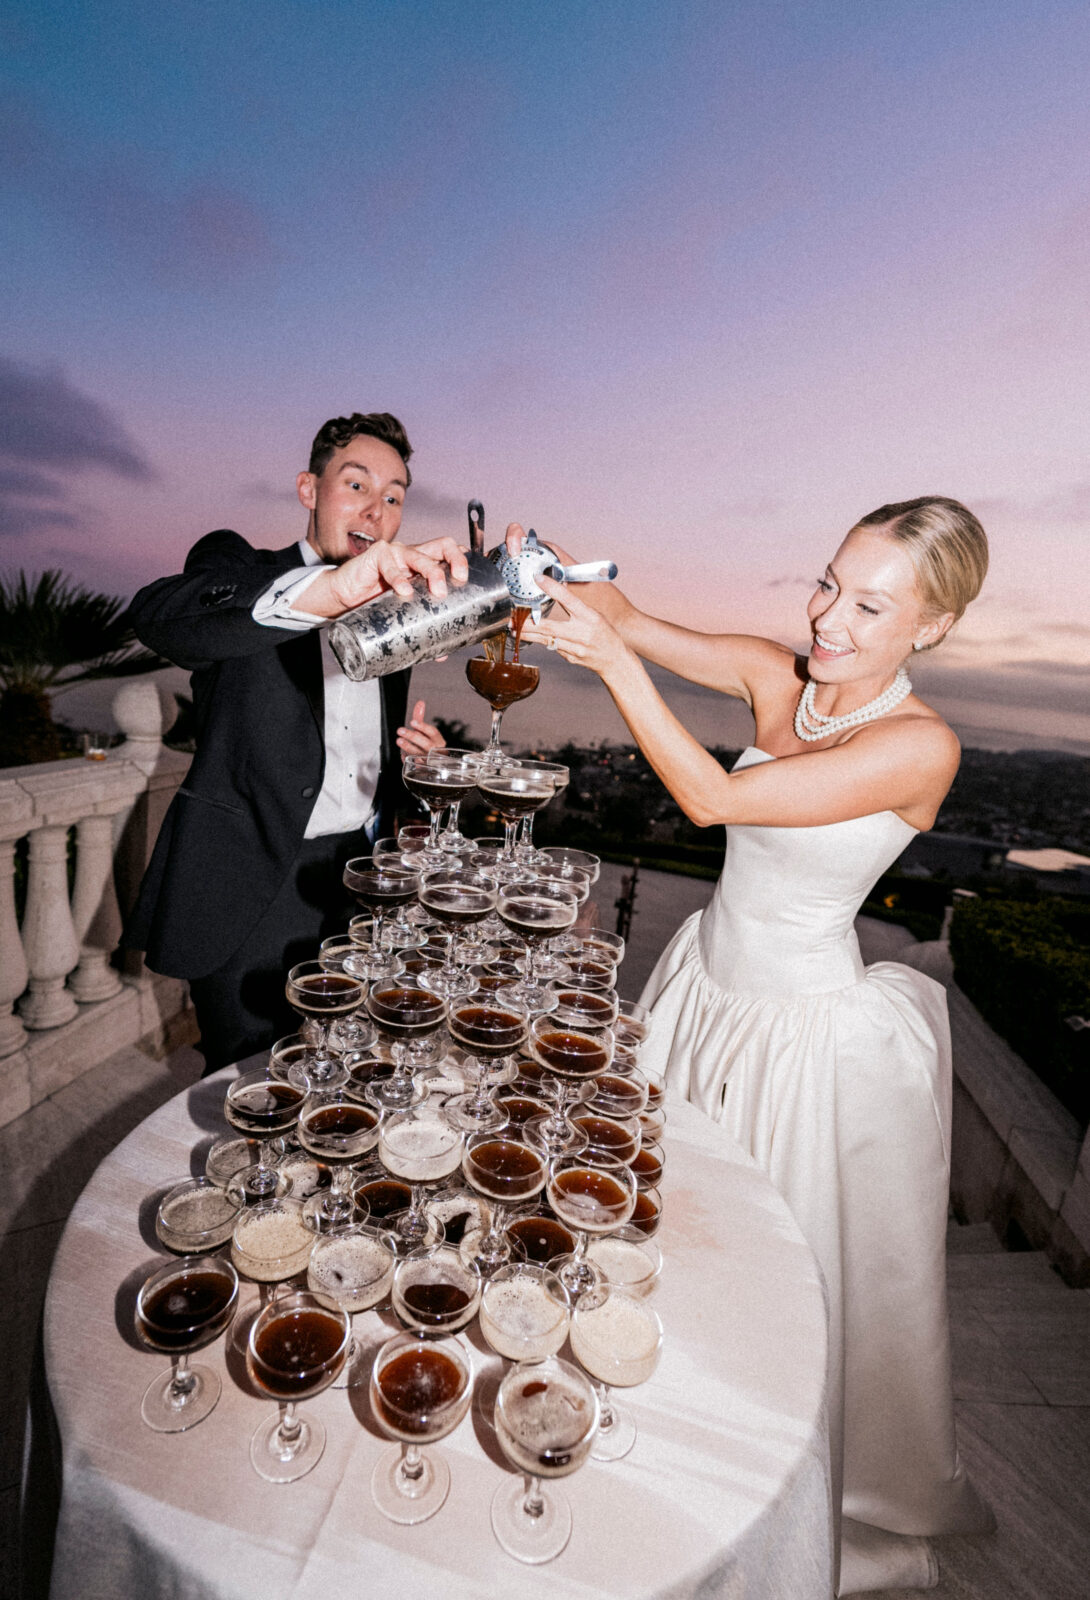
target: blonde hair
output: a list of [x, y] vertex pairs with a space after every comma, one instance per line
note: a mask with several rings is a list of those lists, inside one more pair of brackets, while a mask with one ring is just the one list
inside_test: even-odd
[[861, 519], [857, 527], [878, 527], [905, 547], [914, 567], [917, 585], [926, 611], [933, 617], [952, 612], [955, 623], [980, 592], [988, 567], [988, 547], [986, 534], [977, 518], [958, 501], [944, 497], [928, 496], [904, 502], [885, 505]]

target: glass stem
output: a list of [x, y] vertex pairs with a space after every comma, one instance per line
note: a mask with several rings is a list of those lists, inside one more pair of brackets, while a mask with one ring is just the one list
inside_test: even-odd
[[516, 839], [520, 820], [516, 818], [504, 818], [505, 836], [502, 854], [503, 859], [509, 862], [515, 860]]
[[298, 1441], [302, 1429], [302, 1425], [296, 1414], [295, 1401], [281, 1402], [281, 1413], [277, 1436], [278, 1444], [287, 1447], [293, 1446]]
[[491, 1219], [488, 1231], [482, 1243], [481, 1249], [498, 1246], [502, 1241], [503, 1231], [506, 1225], [508, 1209], [506, 1205], [493, 1202]]
[[417, 1483], [423, 1474], [424, 1464], [419, 1447], [415, 1445], [403, 1444], [403, 1450], [401, 1466], [401, 1476], [411, 1483]]
[[458, 800], [451, 804], [447, 820], [446, 832], [451, 836], [460, 837], [459, 817], [462, 802]]
[[188, 1368], [189, 1352], [182, 1352], [178, 1357], [175, 1363], [170, 1389], [171, 1400], [176, 1404], [181, 1404], [188, 1398], [196, 1386], [197, 1380]]
[[500, 731], [503, 715], [503, 710], [493, 709], [491, 715], [491, 725], [489, 743], [485, 754], [498, 756], [501, 752], [500, 739]]
[[440, 848], [439, 841], [440, 821], [446, 805], [430, 809], [430, 833], [427, 846], [428, 850], [435, 851]]
[[541, 1488], [540, 1477], [528, 1475], [526, 1494], [522, 1508], [525, 1515], [531, 1518], [536, 1519], [543, 1515], [545, 1508], [545, 1503]]
[[607, 1384], [600, 1382], [596, 1384], [600, 1405], [600, 1430], [609, 1430], [614, 1424], [615, 1419], [611, 1403], [611, 1391]]

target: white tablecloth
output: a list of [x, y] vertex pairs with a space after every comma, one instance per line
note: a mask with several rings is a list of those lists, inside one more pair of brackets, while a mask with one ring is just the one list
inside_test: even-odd
[[[666, 1259], [655, 1301], [667, 1334], [655, 1378], [622, 1396], [639, 1419], [637, 1446], [621, 1463], [591, 1463], [563, 1483], [575, 1513], [572, 1541], [557, 1561], [536, 1569], [509, 1559], [491, 1535], [488, 1505], [506, 1467], [475, 1410], [442, 1445], [453, 1469], [450, 1498], [433, 1520], [407, 1529], [387, 1522], [370, 1502], [370, 1473], [386, 1442], [370, 1417], [365, 1390], [330, 1390], [306, 1404], [328, 1425], [326, 1453], [310, 1475], [288, 1486], [259, 1480], [248, 1461], [249, 1436], [273, 1406], [249, 1388], [240, 1354], [222, 1339], [195, 1357], [220, 1371], [224, 1394], [212, 1415], [186, 1434], [159, 1435], [142, 1425], [142, 1391], [165, 1359], [140, 1348], [131, 1327], [136, 1289], [163, 1253], [153, 1235], [154, 1204], [165, 1188], [188, 1173], [193, 1145], [222, 1127], [223, 1073], [178, 1096], [147, 1119], [102, 1163], [74, 1209], [58, 1249], [44, 1314], [46, 1369], [63, 1448], [63, 1487], [51, 1600], [331, 1600], [384, 1593], [401, 1600], [472, 1597], [712, 1596], [754, 1600], [827, 1600], [832, 1593], [831, 1520], [824, 1411], [825, 1311], [820, 1272], [780, 1196], [719, 1129], [688, 1104], [670, 1101], [661, 1245]], [[357, 1317], [356, 1330], [375, 1345], [392, 1331], [390, 1313]], [[471, 1340], [479, 1373], [500, 1365], [474, 1330]], [[256, 1304], [257, 1290], [243, 1285], [242, 1315]]]

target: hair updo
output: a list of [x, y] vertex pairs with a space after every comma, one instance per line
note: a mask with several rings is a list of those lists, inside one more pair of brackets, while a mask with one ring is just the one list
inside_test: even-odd
[[858, 521], [857, 527], [877, 527], [904, 546], [915, 570], [917, 586], [925, 609], [933, 618], [950, 612], [956, 622], [981, 589], [988, 567], [988, 539], [978, 519], [958, 501], [940, 496], [927, 496], [908, 501], [884, 505]]

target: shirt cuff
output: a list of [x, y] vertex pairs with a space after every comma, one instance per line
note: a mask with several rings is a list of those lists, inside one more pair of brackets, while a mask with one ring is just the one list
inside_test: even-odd
[[298, 567], [279, 574], [270, 587], [259, 596], [252, 609], [253, 620], [257, 623], [282, 629], [286, 628], [305, 631], [327, 623], [330, 619], [308, 613], [293, 604], [319, 575], [332, 569], [324, 565]]

